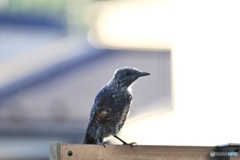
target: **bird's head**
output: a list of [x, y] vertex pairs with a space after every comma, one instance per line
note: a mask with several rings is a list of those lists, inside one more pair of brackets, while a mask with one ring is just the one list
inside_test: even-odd
[[121, 68], [115, 71], [112, 81], [114, 81], [115, 84], [117, 84], [117, 86], [129, 88], [127, 87], [131, 86], [139, 77], [150, 75], [150, 74], [146, 72], [142, 72], [137, 69], [133, 68], [129, 68], [125, 67], [127, 68]]

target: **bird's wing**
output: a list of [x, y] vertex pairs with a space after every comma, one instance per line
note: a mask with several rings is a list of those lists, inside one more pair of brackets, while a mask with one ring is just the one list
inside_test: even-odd
[[[88, 129], [87, 127], [86, 136], [84, 142], [88, 142], [91, 141], [91, 143], [97, 143], [95, 139], [95, 142], [94, 139], [90, 136], [92, 132], [95, 129], [92, 127], [97, 126], [110, 125], [115, 124], [120, 122], [122, 123], [121, 127], [123, 125], [126, 119], [127, 113], [124, 114], [122, 113], [130, 111], [129, 110], [130, 105], [130, 101], [121, 101], [117, 102], [112, 98], [110, 98], [110, 96], [112, 97], [111, 93], [107, 92], [106, 93], [107, 87], [104, 87], [97, 95], [94, 102], [91, 112], [89, 120]], [[125, 109], [119, 106], [126, 106], [127, 109]], [[123, 117], [122, 114], [124, 115]]]
[[86, 130], [89, 130], [92, 125], [95, 124], [102, 124], [106, 125], [110, 123], [113, 123], [117, 117], [119, 112], [116, 110], [112, 109], [111, 105], [112, 107], [113, 102], [110, 101], [109, 94], [106, 93], [106, 87], [104, 87], [97, 95], [96, 97], [92, 108], [90, 117], [89, 122], [88, 129]]
[[99, 105], [103, 100], [102, 94], [103, 95], [106, 91], [105, 92], [106, 88], [105, 86], [97, 95], [95, 99], [94, 103], [92, 107], [90, 115], [89, 122], [87, 130], [88, 133], [88, 131], [92, 125], [93, 121], [94, 121], [95, 113], [98, 111]]
[[[94, 102], [93, 107], [92, 107], [88, 125], [84, 142], [85, 143], [91, 139], [90, 135], [88, 134], [91, 134], [91, 128], [95, 125], [103, 125], [109, 123], [109, 122], [113, 122], [113, 115], [114, 115], [112, 111], [108, 106], [107, 108], [109, 102], [107, 101], [108, 97], [107, 99], [108, 94], [106, 94], [106, 92], [107, 88], [105, 86], [97, 95]], [[94, 141], [93, 139], [92, 141]]]

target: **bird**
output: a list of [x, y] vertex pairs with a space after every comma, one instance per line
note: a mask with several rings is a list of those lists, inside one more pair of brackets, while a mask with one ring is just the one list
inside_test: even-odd
[[131, 145], [136, 144], [135, 142], [129, 143], [126, 142], [117, 136], [117, 135], [123, 126], [126, 120], [129, 113], [131, 104], [132, 102], [132, 98], [131, 87], [136, 80], [141, 77], [151, 75], [147, 72], [142, 72], [135, 68], [123, 67], [115, 71], [113, 76], [111, 80], [102, 88], [95, 98], [91, 111], [88, 125], [83, 143], [84, 144], [103, 144], [104, 148], [107, 142], [103, 140], [108, 137], [112, 136], [116, 138], [124, 144], [124, 145], [129, 144]]

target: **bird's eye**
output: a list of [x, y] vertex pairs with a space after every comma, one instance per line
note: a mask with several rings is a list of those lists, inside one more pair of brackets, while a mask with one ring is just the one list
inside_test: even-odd
[[126, 73], [127, 76], [131, 74], [130, 73], [128, 70]]

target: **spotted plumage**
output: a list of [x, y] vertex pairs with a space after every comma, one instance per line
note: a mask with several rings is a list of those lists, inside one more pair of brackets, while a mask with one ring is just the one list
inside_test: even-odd
[[150, 75], [149, 73], [145, 72], [140, 72], [139, 70], [132, 68], [122, 68], [117, 70], [116, 70], [113, 77], [106, 86], [102, 88], [102, 89], [97, 95], [94, 102], [91, 112], [89, 122], [84, 141], [83, 144], [100, 144], [104, 142], [104, 138], [111, 136], [114, 136], [122, 142], [128, 144], [122, 140], [118, 136], [117, 138], [117, 133], [120, 131], [124, 124], [129, 113], [130, 107], [132, 100], [132, 95], [130, 91], [131, 85], [140, 77]]

